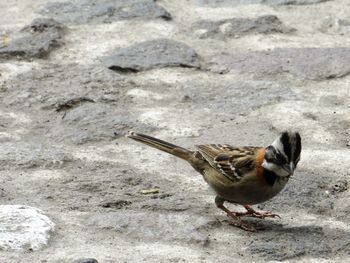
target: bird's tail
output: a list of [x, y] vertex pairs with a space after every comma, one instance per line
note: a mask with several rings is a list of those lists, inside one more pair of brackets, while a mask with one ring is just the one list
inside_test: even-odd
[[148, 145], [155, 148], [171, 154], [183, 159], [189, 161], [194, 152], [191, 151], [181, 147], [167, 142], [150, 136], [130, 131], [127, 136], [127, 137], [137, 141]]

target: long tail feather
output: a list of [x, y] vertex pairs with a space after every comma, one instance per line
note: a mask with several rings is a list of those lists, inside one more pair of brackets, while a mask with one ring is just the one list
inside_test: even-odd
[[130, 131], [127, 136], [127, 137], [155, 148], [171, 154], [183, 159], [188, 160], [193, 153], [193, 152], [181, 147], [162, 140], [143, 134], [137, 133]]

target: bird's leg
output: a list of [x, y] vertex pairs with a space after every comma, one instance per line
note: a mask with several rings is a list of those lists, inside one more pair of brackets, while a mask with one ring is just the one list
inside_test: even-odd
[[225, 212], [226, 212], [227, 216], [228, 216], [234, 220], [230, 222], [230, 225], [232, 225], [240, 228], [247, 231], [255, 232], [256, 230], [255, 228], [243, 222], [236, 214], [236, 212], [233, 212], [229, 210], [223, 205], [224, 201], [223, 199], [217, 196], [215, 199], [215, 202], [217, 207]]
[[263, 219], [267, 217], [276, 218], [282, 218], [277, 214], [275, 214], [268, 211], [266, 212], [261, 212], [255, 211], [252, 207], [248, 205], [244, 205], [244, 206], [247, 211], [242, 213], [240, 212], [235, 213], [237, 217], [246, 216], [252, 217], [261, 218]]

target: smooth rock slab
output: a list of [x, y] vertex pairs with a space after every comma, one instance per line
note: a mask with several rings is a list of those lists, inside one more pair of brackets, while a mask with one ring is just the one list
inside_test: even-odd
[[37, 69], [34, 69], [21, 73], [6, 82], [7, 92], [3, 92], [0, 97], [0, 103], [9, 107], [14, 107], [21, 108], [21, 111], [27, 112], [28, 106], [34, 108], [36, 107], [48, 110], [62, 111], [90, 101], [95, 101], [112, 102], [120, 99], [114, 94], [125, 88], [130, 89], [135, 84], [131, 84], [118, 74], [109, 70], [102, 65], [80, 65], [75, 63], [61, 64], [52, 64], [48, 63]]
[[0, 205], [0, 249], [5, 250], [14, 250], [18, 251], [25, 250], [38, 250], [47, 245], [51, 233], [54, 229], [55, 224], [46, 216], [44, 215], [42, 211], [34, 207], [18, 205]]
[[199, 243], [205, 245], [207, 245], [210, 241], [207, 234], [207, 231], [218, 226], [218, 222], [210, 217], [205, 217], [181, 213], [178, 214], [162, 213], [155, 211], [151, 211], [146, 214], [143, 212], [121, 211], [123, 212], [113, 212], [94, 215], [87, 220], [87, 224], [93, 227], [97, 227], [103, 229], [108, 229], [117, 232], [118, 236], [122, 235], [131, 238], [138, 240], [145, 240], [158, 242], [162, 240], [168, 241], [181, 240], [191, 243]]
[[[132, 114], [135, 110], [131, 96], [126, 92], [139, 86], [131, 79], [127, 80], [128, 76], [122, 75], [110, 70], [101, 64], [97, 65], [93, 64], [87, 66], [76, 64], [46, 64], [39, 68], [27, 71], [6, 82], [7, 91], [0, 94], [0, 103], [5, 107], [15, 107], [17, 112], [24, 112], [32, 117], [24, 124], [16, 122], [17, 115], [13, 114], [11, 118], [0, 113], [0, 122], [7, 127], [17, 129], [33, 125], [47, 138], [52, 139], [60, 144], [64, 142], [79, 144], [93, 142], [110, 140], [123, 135], [128, 129], [141, 130], [146, 133], [153, 131], [150, 125], [138, 121], [138, 114]], [[70, 161], [70, 157], [62, 148], [48, 147], [41, 143], [37, 145], [27, 140], [26, 143], [16, 143], [0, 144], [0, 166], [11, 167], [23, 166], [28, 167], [38, 166], [49, 167], [60, 167]], [[159, 89], [164, 88], [165, 83], [158, 83]], [[0, 143], [11, 139], [2, 139], [0, 134]], [[149, 84], [142, 87], [147, 89]]]
[[14, 143], [10, 142], [2, 143], [0, 145], [0, 170], [7, 169], [25, 168], [42, 167], [60, 167], [66, 163], [72, 161], [72, 157], [61, 149], [55, 147], [51, 145], [49, 146], [36, 142], [28, 142], [30, 141], [23, 142], [19, 141]]
[[156, 39], [135, 44], [131, 46], [117, 50], [111, 55], [105, 58], [104, 63], [109, 69], [124, 71], [132, 71], [134, 72], [158, 68], [180, 66], [185, 67], [200, 68], [199, 58], [195, 50], [187, 45], [173, 40], [165, 39]]
[[345, 48], [277, 48], [271, 51], [242, 53], [232, 55], [222, 54], [214, 58], [211, 62], [209, 68], [213, 71], [219, 73], [235, 72], [244, 73], [251, 73], [261, 75], [277, 74], [286, 72], [302, 78], [316, 80], [342, 77], [350, 73], [350, 48], [343, 47]]
[[31, 24], [25, 27], [18, 33], [8, 37], [10, 39], [9, 43], [1, 47], [0, 48], [0, 58], [3, 57], [7, 58], [20, 56], [21, 57], [42, 57], [47, 55], [54, 48], [61, 46], [63, 43], [62, 39], [65, 27], [61, 24], [52, 19], [44, 19], [41, 18], [33, 20]]
[[204, 20], [196, 22], [192, 25], [192, 32], [200, 38], [217, 38], [221, 39], [228, 38], [239, 37], [244, 35], [258, 33], [262, 34], [281, 33], [290, 33], [296, 30], [283, 25], [282, 21], [277, 17], [273, 15], [266, 15], [254, 19], [244, 18], [237, 18], [220, 20], [218, 21]]
[[156, 4], [154, 0], [117, 0], [119, 1], [111, 0], [73, 0], [75, 1], [59, 2], [50, 2], [39, 12], [41, 13], [55, 19], [58, 21], [66, 23], [80, 24], [92, 22], [103, 23], [108, 23], [122, 19], [143, 18], [156, 18], [171, 19], [171, 15], [162, 7]]
[[130, 114], [126, 107], [121, 106], [121, 107], [112, 106], [107, 104], [88, 102], [72, 108], [66, 111], [63, 118], [53, 127], [51, 135], [61, 141], [64, 140], [77, 144], [82, 144], [88, 142], [94, 142], [102, 140], [111, 139], [122, 136], [129, 130], [137, 127], [142, 130], [150, 130], [150, 126], [140, 123], [135, 123], [135, 117]]
[[225, 7], [240, 5], [255, 4], [281, 5], [302, 5], [315, 4], [325, 2], [330, 0], [195, 0], [195, 3], [201, 6], [220, 7], [226, 6]]

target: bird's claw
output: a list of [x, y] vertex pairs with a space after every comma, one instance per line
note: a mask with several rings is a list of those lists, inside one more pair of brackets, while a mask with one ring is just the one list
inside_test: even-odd
[[277, 218], [281, 219], [281, 217], [277, 214], [276, 214], [269, 212], [258, 212], [254, 211], [253, 213], [249, 212], [245, 213], [242, 215], [240, 216], [246, 216], [253, 217], [257, 218], [264, 219], [268, 217], [273, 218]]
[[281, 217], [277, 214], [275, 214], [269, 211], [264, 211], [260, 212], [256, 211], [250, 206], [243, 206], [245, 207], [247, 211], [243, 213], [236, 213], [236, 216], [246, 216], [258, 218], [263, 219], [268, 217], [273, 218], [277, 218], [281, 219]]

